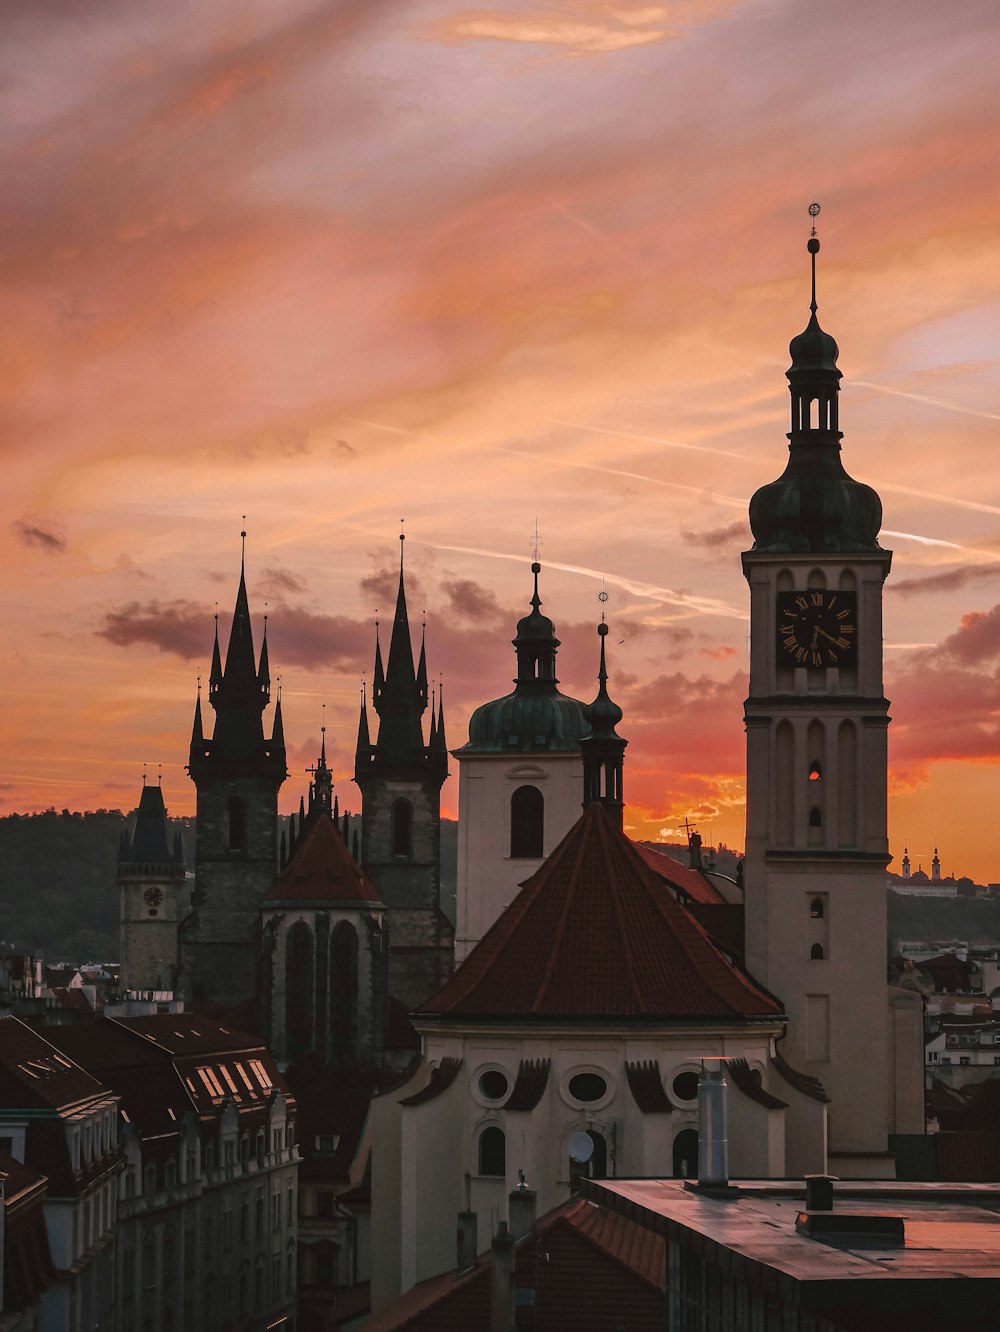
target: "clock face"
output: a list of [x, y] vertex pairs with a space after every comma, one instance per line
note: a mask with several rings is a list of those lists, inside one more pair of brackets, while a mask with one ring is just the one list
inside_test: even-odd
[[779, 658], [806, 667], [846, 666], [855, 664], [857, 657], [857, 600], [854, 592], [809, 589], [804, 591], [781, 592], [777, 595], [776, 617]]
[[147, 905], [151, 907], [156, 907], [163, 901], [163, 892], [157, 887], [150, 887], [145, 890], [143, 896]]

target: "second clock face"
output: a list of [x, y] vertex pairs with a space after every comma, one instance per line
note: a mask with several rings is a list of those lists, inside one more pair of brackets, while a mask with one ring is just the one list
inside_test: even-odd
[[855, 664], [857, 657], [857, 593], [809, 589], [804, 591], [780, 592], [777, 597], [776, 616], [779, 659], [807, 667], [846, 666]]

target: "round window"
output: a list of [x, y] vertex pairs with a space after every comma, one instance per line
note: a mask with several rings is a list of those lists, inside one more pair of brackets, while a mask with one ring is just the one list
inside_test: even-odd
[[575, 1075], [569, 1080], [568, 1089], [570, 1096], [579, 1101], [586, 1103], [594, 1102], [601, 1099], [607, 1093], [607, 1081], [597, 1073], [584, 1072]]
[[484, 1098], [489, 1100], [498, 1101], [506, 1096], [509, 1085], [507, 1077], [499, 1070], [491, 1069], [484, 1072], [479, 1079], [479, 1091]]
[[679, 1074], [673, 1079], [672, 1088], [675, 1097], [679, 1100], [690, 1101], [696, 1099], [698, 1088], [698, 1074], [692, 1071], [687, 1071]]

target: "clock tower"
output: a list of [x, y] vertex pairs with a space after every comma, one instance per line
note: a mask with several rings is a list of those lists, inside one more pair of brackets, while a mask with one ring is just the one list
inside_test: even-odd
[[741, 557], [751, 596], [750, 688], [744, 711], [747, 736], [746, 965], [782, 1002], [790, 1023], [780, 1051], [788, 1063], [822, 1082], [831, 1099], [829, 1122], [833, 1173], [884, 1175], [892, 1166], [884, 1157], [893, 1117], [893, 1043], [886, 971], [886, 867], [889, 860], [886, 811], [888, 702], [883, 693], [882, 591], [892, 555], [877, 542], [883, 512], [877, 492], [847, 475], [840, 456], [838, 346], [817, 320], [816, 257], [820, 247], [814, 231], [808, 243], [813, 272], [809, 325], [790, 344], [791, 423], [787, 466], [780, 478], [755, 492], [749, 510], [754, 546]]

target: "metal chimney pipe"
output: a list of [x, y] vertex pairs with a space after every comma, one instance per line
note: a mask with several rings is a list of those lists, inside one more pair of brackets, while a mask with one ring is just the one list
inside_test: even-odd
[[701, 1187], [728, 1187], [727, 1090], [721, 1059], [717, 1064], [707, 1066], [703, 1060], [698, 1087], [699, 1135], [698, 1142], [698, 1182]]

